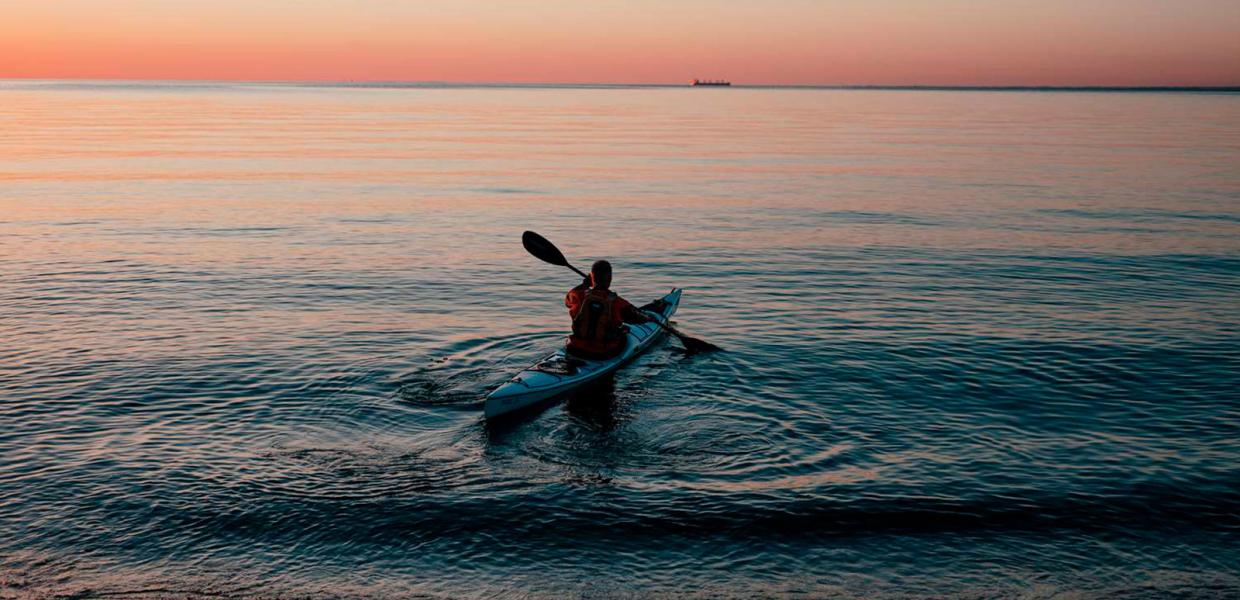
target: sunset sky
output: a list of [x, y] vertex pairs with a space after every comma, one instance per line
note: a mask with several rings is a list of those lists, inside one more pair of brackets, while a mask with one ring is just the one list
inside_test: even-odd
[[280, 80], [374, 80], [534, 82], [680, 83], [692, 78], [727, 78], [741, 84], [1130, 85], [1240, 85], [1240, 0], [510, 0], [210, 0], [0, 0], [0, 78], [61, 78]]

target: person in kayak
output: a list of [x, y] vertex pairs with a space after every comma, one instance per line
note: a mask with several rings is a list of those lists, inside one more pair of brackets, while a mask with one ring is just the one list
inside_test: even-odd
[[650, 318], [611, 290], [612, 269], [609, 261], [598, 260], [592, 266], [590, 275], [568, 292], [565, 302], [572, 320], [572, 333], [569, 337], [566, 348], [568, 353], [577, 357], [595, 360], [610, 358], [622, 352], [628, 340], [621, 324], [626, 323], [639, 324], [649, 322]]

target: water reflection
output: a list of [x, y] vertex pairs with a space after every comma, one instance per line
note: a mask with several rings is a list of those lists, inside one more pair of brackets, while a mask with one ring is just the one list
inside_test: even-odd
[[[106, 595], [201, 576], [167, 595], [197, 596], [260, 580], [263, 596], [571, 596], [574, 582], [608, 579], [640, 596], [828, 596], [846, 573], [898, 580], [906, 572], [958, 583], [943, 596], [1015, 596], [1053, 579], [1107, 585], [1144, 571], [1237, 574], [1235, 507], [1238, 250], [1235, 163], [1240, 107], [1234, 95], [961, 94], [742, 90], [709, 98], [687, 90], [311, 90], [25, 91], [0, 89], [0, 198], [0, 332], [0, 420], [0, 597]], [[562, 294], [575, 282], [526, 255], [516, 237], [524, 228], [542, 231], [579, 259], [610, 258], [635, 302], [684, 286], [683, 328], [729, 351], [685, 358], [673, 339], [609, 378], [499, 423], [483, 425], [481, 398], [513, 374], [555, 351], [568, 328]], [[896, 528], [925, 523], [920, 535], [892, 537]], [[1031, 535], [1030, 524], [1056, 526], [1052, 536]], [[1170, 596], [1183, 580], [1153, 585]]]
[[565, 412], [572, 418], [573, 422], [594, 431], [605, 433], [612, 431], [631, 418], [629, 412], [622, 409], [621, 402], [616, 396], [615, 374], [609, 374], [598, 381], [569, 395], [566, 399], [564, 406]]
[[621, 403], [616, 394], [615, 374], [608, 374], [601, 379], [567, 394], [556, 396], [506, 415], [502, 418], [483, 422], [491, 446], [500, 446], [523, 439], [541, 429], [534, 423], [543, 419], [556, 419], [552, 407], [560, 403], [574, 428], [603, 433], [610, 432], [629, 419], [627, 412], [621, 409]]

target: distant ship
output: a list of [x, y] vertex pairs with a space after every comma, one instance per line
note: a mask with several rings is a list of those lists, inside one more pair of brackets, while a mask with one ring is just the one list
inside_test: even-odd
[[731, 82], [724, 80], [707, 80], [693, 79], [691, 83], [692, 86], [731, 86]]

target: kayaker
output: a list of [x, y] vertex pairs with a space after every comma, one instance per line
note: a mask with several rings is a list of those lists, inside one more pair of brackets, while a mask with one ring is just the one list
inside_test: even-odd
[[590, 275], [568, 292], [565, 302], [572, 320], [572, 330], [566, 348], [570, 354], [583, 358], [595, 360], [609, 358], [622, 352], [627, 342], [622, 323], [645, 323], [652, 320], [631, 304], [610, 290], [612, 267], [607, 260], [599, 260], [592, 265]]

